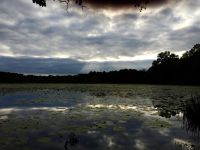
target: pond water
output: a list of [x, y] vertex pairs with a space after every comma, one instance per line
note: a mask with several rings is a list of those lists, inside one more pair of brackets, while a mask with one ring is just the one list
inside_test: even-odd
[[192, 97], [199, 97], [200, 93], [200, 87], [184, 86], [139, 85], [99, 84], [90, 84], [92, 85], [80, 84], [14, 84], [10, 85], [0, 85], [0, 150], [47, 150], [51, 149], [56, 150], [120, 150], [128, 149], [141, 150], [191, 150], [200, 149], [199, 126], [199, 117], [200, 103], [198, 98], [193, 104]]

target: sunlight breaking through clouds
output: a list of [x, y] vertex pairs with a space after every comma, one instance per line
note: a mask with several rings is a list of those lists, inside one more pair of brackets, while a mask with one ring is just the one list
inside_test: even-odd
[[[161, 7], [150, 8], [142, 12], [127, 10], [120, 10], [116, 11], [110, 10], [83, 10], [75, 7], [71, 8], [67, 11], [63, 5], [52, 1], [48, 1], [48, 7], [42, 8], [32, 3], [32, 1], [22, 0], [15, 1], [1, 0], [0, 5], [0, 56], [6, 56], [17, 57], [21, 56], [31, 58], [35, 57], [46, 58], [68, 58], [92, 63], [97, 61], [99, 62], [149, 60], [155, 59], [157, 53], [166, 50], [179, 53], [190, 49], [192, 45], [199, 43], [200, 39], [199, 35], [200, 33], [199, 21], [200, 15], [199, 7], [200, 3], [199, 1], [190, 1], [184, 0], [171, 2]], [[7, 6], [11, 6], [8, 10]]]

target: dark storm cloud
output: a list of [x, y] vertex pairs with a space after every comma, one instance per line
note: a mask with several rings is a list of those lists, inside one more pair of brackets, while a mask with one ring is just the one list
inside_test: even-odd
[[142, 69], [147, 69], [152, 61], [153, 60], [123, 62], [115, 62], [111, 61], [107, 62], [87, 62], [79, 61], [71, 59], [59, 59], [45, 58], [47, 59], [41, 58], [28, 58], [22, 57], [18, 58], [8, 57], [0, 57], [0, 70], [2, 71], [9, 72], [13, 72], [29, 74], [36, 74], [34, 73], [41, 74], [70, 74], [87, 73], [91, 71], [107, 71], [118, 70], [126, 68], [133, 69], [131, 68]]

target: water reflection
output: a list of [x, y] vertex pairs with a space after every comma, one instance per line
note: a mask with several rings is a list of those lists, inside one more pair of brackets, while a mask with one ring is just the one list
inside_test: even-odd
[[155, 108], [157, 108], [158, 112], [159, 115], [166, 118], [170, 118], [179, 114], [182, 114], [183, 116], [183, 123], [184, 127], [187, 131], [192, 133], [197, 136], [199, 136], [200, 132], [200, 96], [195, 96], [197, 97], [191, 97], [191, 98], [184, 101], [179, 100], [179, 101], [171, 99], [167, 99], [167, 102], [166, 99], [154, 100], [152, 101]]
[[[34, 143], [35, 149], [45, 149], [45, 147], [52, 149], [67, 149], [65, 150], [76, 149], [86, 150], [95, 149], [114, 149], [118, 150], [127, 149], [134, 149], [138, 150], [143, 149], [158, 149], [163, 145], [163, 149], [179, 149], [179, 146], [190, 147], [196, 146], [195, 138], [186, 132], [182, 127], [182, 119], [184, 114], [184, 125], [187, 130], [194, 129], [193, 132], [199, 132], [199, 112], [200, 106], [199, 97], [192, 101], [190, 98], [191, 88], [183, 89], [179, 88], [175, 91], [173, 87], [169, 89], [162, 89], [162, 87], [150, 87], [121, 85], [116, 87], [109, 85], [91, 85], [85, 88], [85, 85], [50, 85], [53, 87], [47, 87], [47, 85], [40, 89], [32, 86], [29, 88], [22, 88], [15, 90], [5, 89], [0, 92], [6, 94], [0, 96], [0, 127], [1, 134], [0, 143], [11, 143], [19, 149], [19, 142], [23, 146], [32, 146], [28, 142]], [[9, 145], [0, 145], [0, 149], [8, 149]], [[67, 135], [66, 139], [61, 139]], [[181, 116], [177, 118], [180, 113]], [[12, 135], [17, 135], [16, 137]]]
[[65, 144], [65, 150], [68, 150], [69, 148], [69, 147], [77, 145], [79, 143], [79, 139], [77, 135], [75, 133], [71, 132], [68, 136], [66, 141]]
[[153, 99], [152, 101], [153, 107], [154, 105], [155, 109], [156, 107], [159, 113], [159, 116], [167, 118], [172, 118], [170, 117], [175, 116], [184, 110], [183, 109], [183, 108], [185, 104], [185, 100], [180, 99], [182, 98], [176, 97], [172, 98], [170, 97], [166, 98], [160, 97], [161, 98]]

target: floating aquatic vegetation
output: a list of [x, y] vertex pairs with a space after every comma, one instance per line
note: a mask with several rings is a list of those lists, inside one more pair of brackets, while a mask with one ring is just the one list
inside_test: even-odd
[[175, 145], [176, 145], [182, 149], [183, 150], [196, 150], [196, 146], [193, 144], [187, 141], [180, 139], [175, 138], [173, 141]]
[[1, 127], [2, 132], [7, 133], [11, 133], [9, 132], [13, 131], [13, 127], [4, 125], [4, 126]]
[[32, 150], [32, 148], [28, 147], [21, 147], [21, 150]]
[[34, 99], [30, 102], [35, 103], [42, 103], [52, 101], [50, 99], [44, 98], [38, 98]]
[[126, 129], [126, 128], [119, 126], [114, 126], [113, 129], [113, 131], [125, 131]]
[[159, 119], [152, 119], [150, 120], [146, 120], [144, 124], [148, 127], [153, 128], [168, 128], [172, 126], [169, 122]]
[[176, 115], [176, 113], [177, 115], [179, 111], [169, 110], [166, 109], [164, 110], [165, 109], [159, 111], [159, 115], [166, 118], [169, 118]]
[[0, 139], [0, 145], [4, 145], [2, 146], [8, 145], [16, 140], [16, 138], [8, 136], [1, 136]]
[[106, 124], [106, 121], [101, 121], [103, 122], [94, 122], [93, 127], [92, 125], [92, 129], [103, 129], [108, 127], [108, 124]]
[[[14, 85], [15, 89], [8, 85], [6, 87], [6, 91], [11, 91], [4, 96], [0, 95], [0, 105], [3, 107], [0, 110], [0, 149], [14, 149], [12, 148], [20, 145], [20, 150], [26, 149], [27, 144], [33, 144], [39, 149], [48, 147], [50, 145], [64, 149], [64, 144], [66, 139], [70, 132], [74, 133], [80, 140], [80, 141], [76, 148], [88, 149], [82, 146], [89, 144], [99, 144], [100, 148], [106, 149], [106, 141], [102, 140], [104, 135], [112, 139], [111, 146], [116, 146], [111, 148], [119, 149], [124, 146], [123, 144], [127, 142], [128, 147], [138, 136], [145, 137], [145, 141], [149, 142], [161, 142], [165, 141], [165, 144], [171, 144], [168, 140], [169, 136], [173, 136], [171, 133], [188, 138], [186, 132], [181, 128], [174, 125], [172, 121], [178, 121], [182, 126], [182, 120], [175, 120], [175, 117], [170, 118], [162, 118], [157, 115], [168, 114], [169, 110], [171, 115], [173, 115], [173, 111], [178, 112], [183, 109], [183, 105], [187, 99], [190, 92], [194, 90], [199, 91], [198, 87], [193, 88], [189, 87], [175, 87], [136, 85], [88, 85], [86, 88], [86, 85], [43, 85]], [[150, 134], [160, 139], [152, 139], [145, 135]], [[117, 136], [128, 139], [121, 143], [121, 141]], [[169, 131], [166, 135], [160, 133], [166, 130]], [[4, 107], [8, 102], [14, 105], [9, 105], [9, 107]], [[19, 102], [17, 108], [11, 106], [15, 106], [16, 102]], [[9, 143], [13, 143], [13, 147], [9, 148]], [[147, 144], [144, 141], [145, 148], [149, 148]], [[1, 143], [8, 143], [5, 147]], [[178, 131], [173, 133], [174, 128]], [[22, 140], [17, 142], [17, 138]], [[2, 85], [0, 85], [0, 94], [1, 90]], [[68, 146], [68, 148], [75, 149]], [[112, 142], [116, 144], [112, 145]], [[144, 133], [143, 131], [148, 131]]]
[[37, 140], [38, 142], [47, 144], [50, 143], [51, 143], [51, 139], [48, 137], [39, 137]]
[[15, 143], [15, 144], [20, 145], [25, 145], [27, 143], [28, 139], [28, 138], [24, 136], [20, 136], [20, 138], [18, 137], [16, 138]]
[[85, 133], [90, 130], [90, 127], [86, 126], [87, 125], [83, 125], [79, 124], [81, 125], [67, 125], [63, 127], [68, 131], [76, 133]]

